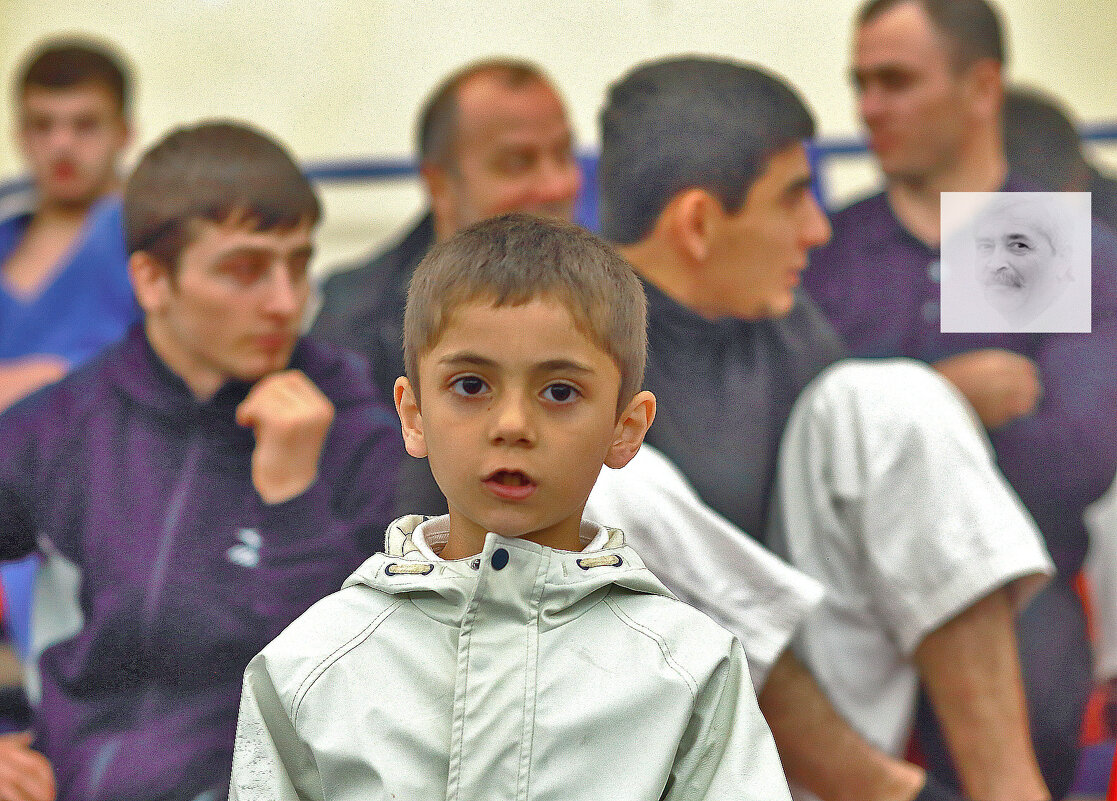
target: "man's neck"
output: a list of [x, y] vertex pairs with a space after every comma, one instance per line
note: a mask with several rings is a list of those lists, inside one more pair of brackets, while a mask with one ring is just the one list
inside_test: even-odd
[[1003, 185], [1007, 176], [1007, 163], [999, 142], [991, 143], [963, 154], [950, 165], [925, 176], [892, 178], [887, 184], [886, 196], [892, 211], [905, 229], [929, 246], [938, 246], [940, 238], [940, 193], [945, 192], [997, 192]]
[[642, 279], [679, 304], [709, 319], [714, 319], [718, 316], [714, 314], [708, 315], [703, 313], [701, 297], [695, 293], [695, 288], [700, 282], [695, 280], [691, 270], [683, 263], [672, 249], [653, 236], [636, 244], [617, 247], [618, 252], [627, 260]]
[[8, 285], [21, 294], [34, 296], [55, 272], [59, 264], [72, 250], [82, 231], [92, 206], [103, 196], [99, 196], [87, 202], [73, 203], [45, 202], [35, 209], [27, 229], [19, 243], [0, 267]]
[[199, 403], [204, 403], [213, 397], [221, 387], [225, 379], [217, 370], [198, 363], [182, 350], [170, 334], [166, 323], [149, 314], [145, 316], [144, 324], [145, 334], [152, 350], [168, 370], [178, 376]]
[[31, 227], [43, 231], [75, 229], [83, 225], [90, 211], [100, 198], [99, 197], [91, 201], [79, 203], [68, 203], [46, 202], [35, 209], [32, 216]]

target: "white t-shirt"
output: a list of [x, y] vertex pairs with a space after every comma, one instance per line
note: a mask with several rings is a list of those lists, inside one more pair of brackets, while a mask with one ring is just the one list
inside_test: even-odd
[[626, 539], [645, 564], [678, 598], [705, 613], [736, 636], [742, 642], [756, 691], [762, 687], [770, 668], [822, 597], [823, 591], [819, 583], [795, 570], [702, 502], [678, 469], [661, 453], [645, 443], [629, 464], [620, 470], [603, 468], [582, 517], [623, 530]]
[[1054, 571], [1036, 526], [993, 462], [993, 451], [968, 405], [948, 383], [920, 362], [899, 360], [845, 361], [826, 370], [803, 392], [791, 414], [781, 448], [769, 542], [773, 549], [826, 587], [825, 599], [797, 635], [794, 647], [843, 717], [873, 744], [894, 755], [902, 755], [912, 728], [918, 677], [911, 657], [924, 637], [994, 590], [1006, 585], [1018, 610]]

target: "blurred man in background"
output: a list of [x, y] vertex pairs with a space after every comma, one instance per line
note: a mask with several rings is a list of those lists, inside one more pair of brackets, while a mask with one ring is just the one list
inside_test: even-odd
[[82, 40], [49, 41], [29, 56], [16, 81], [17, 143], [33, 182], [34, 208], [0, 223], [0, 409], [63, 374], [121, 336], [137, 314], [126, 271], [121, 214], [119, 161], [130, 140], [131, 78], [120, 57], [98, 43]]

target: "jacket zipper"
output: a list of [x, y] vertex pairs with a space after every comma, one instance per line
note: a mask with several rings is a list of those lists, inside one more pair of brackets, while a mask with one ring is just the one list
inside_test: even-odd
[[[158, 549], [152, 571], [147, 583], [143, 613], [141, 653], [147, 654], [152, 652], [156, 614], [162, 597], [175, 535], [180, 525], [188, 494], [192, 486], [201, 452], [202, 439], [196, 428], [189, 441], [188, 450], [174, 488], [163, 522]], [[122, 741], [118, 737], [109, 740], [100, 747], [92, 763], [95, 767], [90, 777], [90, 786], [86, 798], [92, 799], [99, 798], [109, 764], [115, 756]], [[144, 688], [144, 698], [135, 719], [141, 720], [147, 717], [152, 692], [150, 686]]]

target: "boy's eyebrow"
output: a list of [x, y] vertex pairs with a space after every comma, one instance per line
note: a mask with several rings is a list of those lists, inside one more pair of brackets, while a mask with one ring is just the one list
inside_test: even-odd
[[541, 362], [536, 369], [541, 372], [572, 371], [582, 373], [589, 373], [593, 372], [592, 368], [582, 363], [566, 359], [555, 359]]
[[439, 359], [439, 364], [450, 365], [464, 365], [480, 367], [491, 367], [495, 365], [495, 361], [470, 351], [460, 351], [460, 352], [449, 354]]
[[[450, 366], [469, 366], [481, 368], [498, 366], [496, 361], [471, 351], [462, 351], [449, 354], [439, 360], [439, 364]], [[533, 367], [538, 372], [571, 371], [581, 373], [589, 373], [594, 372], [590, 366], [580, 362], [568, 359], [551, 359], [539, 363]]]

